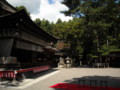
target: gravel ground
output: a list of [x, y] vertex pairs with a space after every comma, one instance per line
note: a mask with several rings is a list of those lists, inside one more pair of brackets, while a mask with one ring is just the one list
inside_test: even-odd
[[84, 79], [86, 81], [86, 85], [90, 85], [90, 80], [97, 80], [97, 86], [101, 85], [100, 84], [100, 81], [107, 81], [107, 86], [112, 87], [120, 87], [120, 68], [53, 68], [52, 70], [38, 74], [33, 78], [25, 79], [23, 82], [19, 83], [17, 83], [13, 84], [17, 86], [12, 86], [12, 84], [8, 84], [8, 82], [4, 82], [0, 83], [0, 90], [59, 90], [57, 89], [50, 88], [48, 87], [58, 83], [67, 83], [78, 84], [78, 80], [80, 79]]

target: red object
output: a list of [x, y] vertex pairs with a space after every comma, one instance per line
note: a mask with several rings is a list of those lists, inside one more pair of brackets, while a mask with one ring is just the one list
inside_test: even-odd
[[59, 84], [56, 84], [52, 86], [49, 87], [52, 88], [57, 88], [65, 90], [120, 90], [120, 88], [107, 87], [103, 87], [91, 86], [83, 85], [85, 86], [81, 85], [75, 84], [61, 83], [57, 83]]
[[24, 69], [18, 70], [17, 73], [28, 72], [29, 71], [33, 71], [34, 73], [47, 70], [51, 68], [50, 67], [48, 64], [47, 66], [37, 67]]
[[13, 77], [11, 78], [16, 77], [17, 72], [18, 73], [21, 73], [30, 71], [34, 71], [32, 72], [35, 73], [43, 71], [50, 69], [50, 66], [48, 64], [47, 66], [37, 67], [24, 69], [15, 71], [0, 71], [0, 77]]
[[13, 77], [11, 78], [16, 77], [15, 71], [0, 71], [0, 77]]

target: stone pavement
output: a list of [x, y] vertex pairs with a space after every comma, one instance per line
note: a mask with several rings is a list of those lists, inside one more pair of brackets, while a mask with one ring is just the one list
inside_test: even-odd
[[[85, 81], [85, 85], [90, 85], [90, 80], [97, 80], [97, 86], [101, 85], [100, 84], [100, 81], [107, 81], [107, 86], [112, 87], [119, 87], [120, 89], [120, 68], [84, 68], [78, 67], [80, 68], [53, 68], [53, 69], [46, 72], [40, 73], [41, 74], [36, 74], [35, 77], [27, 79], [26, 79], [20, 83], [16, 82], [13, 82], [13, 84], [11, 84], [8, 82], [1, 82], [0, 85], [0, 90], [63, 90], [61, 89], [57, 89], [51, 88], [48, 86], [56, 85], [54, 84], [60, 83], [64, 83], [79, 84], [78, 81], [79, 80], [84, 79]], [[94, 84], [93, 82], [92, 84]]]

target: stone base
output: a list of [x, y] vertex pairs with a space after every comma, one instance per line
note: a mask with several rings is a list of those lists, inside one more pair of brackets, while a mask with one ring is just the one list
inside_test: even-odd
[[64, 68], [64, 65], [58, 65], [58, 68]]

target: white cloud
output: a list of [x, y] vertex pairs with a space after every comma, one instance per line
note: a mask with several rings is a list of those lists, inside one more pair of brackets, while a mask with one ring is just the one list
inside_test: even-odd
[[54, 21], [52, 22], [56, 22], [59, 18], [63, 21], [67, 21], [71, 19], [72, 19], [72, 17], [68, 17], [67, 15], [67, 17], [63, 14], [59, 12], [61, 11], [68, 10], [68, 8], [64, 5], [60, 3], [62, 0], [53, 0], [51, 1], [55, 3], [49, 4], [49, 0], [8, 0], [12, 5], [17, 6], [24, 5], [28, 10], [31, 14], [32, 19], [35, 20], [36, 18], [40, 18], [41, 20], [44, 19], [49, 20], [50, 22]]
[[21, 5], [25, 6], [30, 13], [38, 13], [40, 6], [40, 0], [7, 0], [9, 3], [16, 7], [17, 6], [23, 6]]

